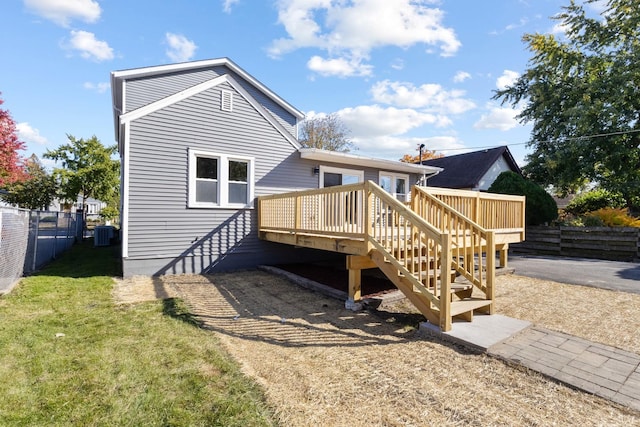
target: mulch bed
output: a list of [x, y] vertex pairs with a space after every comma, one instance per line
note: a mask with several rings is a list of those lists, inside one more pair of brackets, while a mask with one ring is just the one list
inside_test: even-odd
[[[328, 286], [339, 291], [348, 292], [348, 270], [335, 264], [330, 263], [322, 264], [283, 264], [275, 265], [275, 267]], [[370, 297], [390, 292], [397, 289], [378, 269], [371, 269], [362, 271], [361, 290], [363, 298]]]

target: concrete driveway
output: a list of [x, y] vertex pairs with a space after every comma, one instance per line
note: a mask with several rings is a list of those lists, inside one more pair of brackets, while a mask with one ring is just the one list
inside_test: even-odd
[[640, 263], [624, 262], [579, 258], [549, 257], [541, 256], [517, 255], [509, 254], [509, 267], [515, 269], [515, 274], [523, 276], [571, 284], [595, 287], [606, 289], [640, 294]]

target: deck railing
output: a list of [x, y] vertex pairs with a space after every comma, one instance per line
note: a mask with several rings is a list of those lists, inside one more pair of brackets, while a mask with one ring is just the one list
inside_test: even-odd
[[[439, 313], [439, 322], [444, 331], [451, 328], [450, 302], [451, 282], [449, 273], [451, 250], [450, 237], [445, 235], [373, 182], [362, 183], [259, 197], [259, 230], [293, 233], [303, 235], [329, 236], [360, 239], [370, 248], [379, 251], [387, 262], [393, 264], [399, 274], [405, 277], [413, 286], [413, 292], [420, 292]], [[424, 286], [423, 279], [435, 278], [428, 282], [432, 286]]]
[[315, 235], [336, 236], [366, 239], [366, 234], [364, 226], [364, 183], [333, 187], [262, 196], [258, 199], [259, 207], [259, 229], [264, 230], [303, 233]]
[[[374, 247], [393, 257], [387, 260], [394, 264], [402, 274], [414, 276], [420, 280], [445, 276], [447, 280], [442, 280], [439, 286], [436, 280], [431, 281], [430, 294], [425, 296], [431, 299], [439, 297], [450, 293], [442, 288], [450, 282], [448, 272], [450, 266], [444, 265], [442, 261], [445, 252], [448, 255], [449, 238], [442, 233], [406, 206], [373, 182], [367, 183], [370, 215], [369, 240]], [[431, 301], [438, 304], [437, 299]]]
[[[412, 210], [443, 233], [451, 236], [452, 246], [452, 266], [468, 280], [485, 293], [488, 299], [493, 299], [494, 290], [495, 248], [495, 232], [482, 227], [467, 216], [430, 193], [423, 187], [414, 186], [412, 190]], [[464, 197], [447, 199], [454, 202], [465, 201]], [[457, 203], [462, 209], [469, 208], [470, 204]]]
[[[451, 267], [455, 269], [486, 294], [486, 301], [494, 298], [496, 230], [524, 234], [524, 197], [500, 195], [426, 187], [413, 187], [411, 206], [404, 205], [372, 181], [363, 183], [264, 196], [258, 197], [258, 225], [261, 236], [274, 241], [359, 255], [371, 255], [372, 260], [407, 294], [413, 295], [420, 294], [424, 299], [416, 301], [426, 309], [420, 309], [430, 320], [438, 322], [444, 331], [451, 329]], [[392, 264], [394, 273], [388, 268]]]
[[522, 231], [522, 240], [524, 240], [525, 216], [525, 196], [506, 195], [474, 191], [449, 189], [434, 187], [418, 187], [421, 191], [432, 195], [485, 229], [505, 231]]

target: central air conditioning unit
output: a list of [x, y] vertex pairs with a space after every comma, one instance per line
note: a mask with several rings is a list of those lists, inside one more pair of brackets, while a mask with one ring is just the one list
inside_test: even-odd
[[113, 227], [109, 226], [96, 226], [94, 230], [94, 246], [109, 246], [113, 235]]

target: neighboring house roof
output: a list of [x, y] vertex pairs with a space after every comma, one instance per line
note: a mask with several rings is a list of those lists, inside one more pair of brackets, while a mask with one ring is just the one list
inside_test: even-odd
[[565, 197], [552, 196], [553, 198], [556, 202], [558, 209], [563, 209], [567, 207], [571, 201], [575, 198], [575, 197], [574, 193]]
[[369, 167], [396, 172], [400, 172], [420, 174], [425, 174], [428, 178], [441, 172], [443, 170], [438, 167], [408, 163], [398, 161], [361, 156], [349, 153], [331, 151], [313, 148], [299, 148], [301, 158], [323, 162], [329, 162], [348, 165]]
[[503, 157], [510, 169], [515, 172], [521, 174], [521, 170], [515, 161], [507, 146], [503, 146], [495, 148], [472, 152], [423, 161], [422, 164], [435, 167], [443, 168], [444, 170], [436, 176], [429, 178], [428, 185], [435, 187], [458, 188], [477, 188], [481, 180], [500, 158]]
[[[124, 82], [128, 80], [186, 71], [222, 66], [225, 66], [240, 76], [262, 93], [298, 119], [304, 118], [304, 114], [269, 89], [259, 81], [241, 68], [228, 58], [215, 59], [146, 67], [111, 72], [112, 101], [113, 105], [114, 123], [116, 140], [120, 142], [120, 116], [133, 113], [133, 110], [125, 114], [124, 107], [125, 97]], [[191, 95], [212, 85], [212, 80], [184, 92], [175, 94], [173, 100], [163, 100], [153, 103], [157, 107], [161, 107]], [[137, 110], [141, 110], [146, 108], [145, 113], [152, 111], [154, 107], [145, 106]], [[215, 85], [223, 79], [213, 79]], [[230, 77], [227, 81], [234, 79]]]

